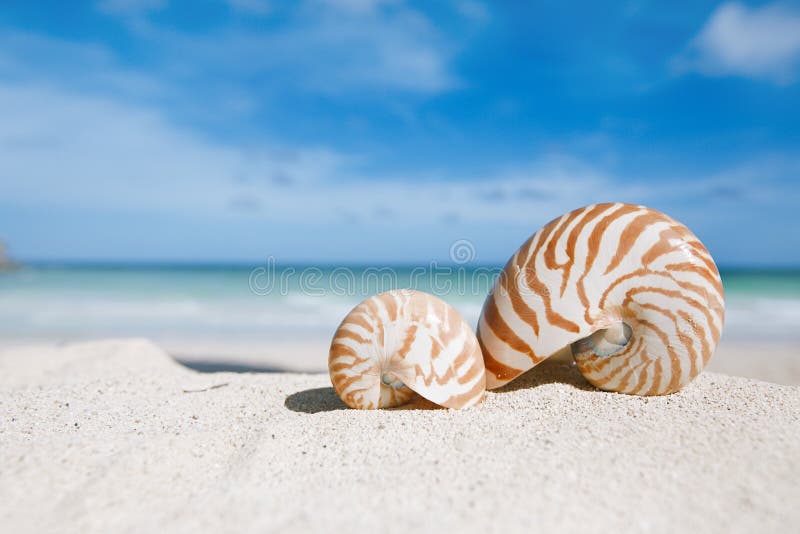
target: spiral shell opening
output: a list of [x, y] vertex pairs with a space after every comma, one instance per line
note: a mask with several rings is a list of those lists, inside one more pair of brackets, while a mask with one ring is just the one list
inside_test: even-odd
[[381, 381], [383, 385], [388, 386], [396, 390], [405, 387], [405, 385], [394, 373], [390, 372], [385, 372], [381, 374]]
[[601, 329], [590, 335], [571, 344], [571, 349], [573, 356], [580, 358], [590, 354], [602, 357], [608, 357], [618, 353], [626, 347], [630, 341], [633, 334], [631, 327], [626, 322], [619, 322], [608, 327]]

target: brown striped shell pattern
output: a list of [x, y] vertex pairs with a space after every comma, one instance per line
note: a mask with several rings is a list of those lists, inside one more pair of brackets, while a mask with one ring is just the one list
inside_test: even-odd
[[555, 219], [532, 236], [509, 260], [484, 305], [477, 331], [484, 358], [488, 389], [500, 387], [555, 353], [570, 347], [578, 369], [597, 388], [631, 394], [660, 395], [677, 391], [692, 380], [708, 362], [720, 338], [724, 320], [723, 288], [718, 270], [706, 247], [683, 225], [663, 213], [641, 206], [617, 203], [589, 205]]
[[450, 305], [431, 295], [413, 290], [393, 290], [371, 297], [358, 304], [343, 320], [333, 338], [329, 355], [329, 369], [331, 381], [339, 397], [351, 408], [366, 409], [393, 407], [406, 403], [417, 394], [439, 405], [450, 408], [467, 408], [481, 401], [485, 392], [485, 375], [484, 364], [477, 338], [468, 324]]

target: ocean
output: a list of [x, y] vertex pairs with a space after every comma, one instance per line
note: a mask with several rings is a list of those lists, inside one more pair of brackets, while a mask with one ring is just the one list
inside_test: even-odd
[[[401, 287], [411, 287], [437, 294], [453, 305], [472, 326], [476, 324], [484, 298], [500, 266], [429, 265], [421, 266], [277, 266], [268, 262], [262, 265], [31, 265], [0, 272], [0, 344], [6, 345], [32, 341], [63, 342], [109, 337], [146, 337], [162, 341], [182, 339], [261, 343], [330, 337], [346, 313], [363, 298], [381, 291]], [[727, 313], [724, 337], [745, 340], [800, 340], [800, 271], [784, 271], [722, 269]]]

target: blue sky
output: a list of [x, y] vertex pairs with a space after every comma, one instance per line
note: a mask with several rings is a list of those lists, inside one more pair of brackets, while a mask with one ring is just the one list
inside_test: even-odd
[[167, 0], [106, 0], [93, 3], [7, 2], [0, 11], [0, 235], [17, 258], [30, 260], [259, 261], [270, 255], [284, 262], [418, 262], [447, 258], [450, 244], [459, 238], [474, 241], [478, 262], [502, 262], [540, 225], [573, 208], [599, 201], [638, 202], [660, 209], [686, 223], [705, 242], [720, 265], [799, 265], [800, 254], [800, 3], [794, 2], [654, 2], [524, 2], [348, 0], [178, 2]]

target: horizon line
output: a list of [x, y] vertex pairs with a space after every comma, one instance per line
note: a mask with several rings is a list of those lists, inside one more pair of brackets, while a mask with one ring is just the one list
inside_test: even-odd
[[[251, 269], [261, 267], [270, 260], [163, 260], [141, 259], [133, 260], [67, 259], [46, 259], [44, 260], [11, 260], [9, 264], [16, 269], [23, 269], [27, 267], [42, 268], [63, 268], [74, 269], [89, 268], [114, 270], [135, 269], [151, 270], [170, 269], [204, 270], [231, 269]], [[419, 262], [391, 261], [334, 261], [314, 262], [306, 260], [275, 262], [275, 268], [335, 268], [339, 267], [360, 269], [373, 268], [399, 268], [412, 269], [434, 263], [443, 267], [472, 269], [489, 268], [502, 268], [506, 262], [475, 262], [461, 263], [433, 259]], [[800, 264], [717, 264], [718, 271], [731, 273], [740, 272], [789, 273], [800, 272]]]

